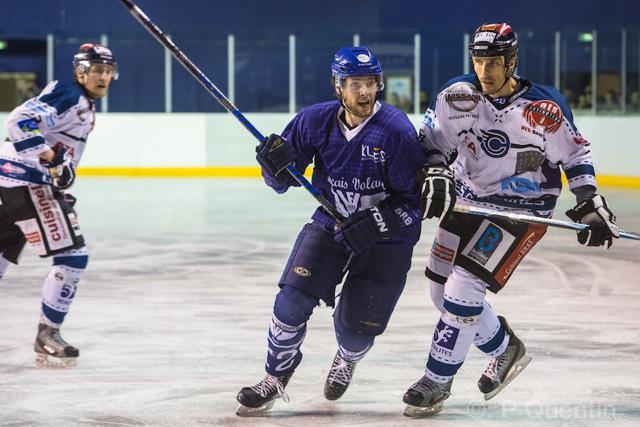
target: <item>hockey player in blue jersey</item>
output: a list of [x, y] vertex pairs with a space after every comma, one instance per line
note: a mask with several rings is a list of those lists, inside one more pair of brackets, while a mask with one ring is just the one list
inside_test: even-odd
[[425, 167], [422, 198], [425, 217], [442, 217], [431, 249], [426, 272], [433, 302], [442, 314], [433, 334], [425, 375], [404, 394], [406, 416], [428, 416], [439, 412], [445, 399], [449, 397], [454, 376], [464, 361], [472, 343], [492, 359], [477, 384], [487, 400], [502, 390], [531, 361], [524, 343], [518, 338], [502, 316], [498, 316], [485, 300], [486, 289], [496, 293], [503, 287], [519, 263], [546, 231], [545, 226], [516, 223], [451, 212], [454, 203], [545, 216], [551, 216], [561, 189], [561, 164], [578, 204], [566, 214], [574, 221], [589, 224], [588, 228], [578, 233], [578, 241], [583, 245], [609, 247], [618, 234], [615, 218], [604, 198], [596, 193], [595, 175], [588, 142], [577, 132], [569, 106], [556, 89], [533, 83], [516, 75], [518, 42], [509, 24], [485, 24], [475, 31], [469, 49], [475, 73], [448, 81], [427, 110], [419, 136], [429, 159]]
[[[53, 81], [36, 97], [15, 108], [5, 122], [7, 139], [0, 147], [0, 163], [9, 173], [0, 173], [0, 278], [4, 275], [10, 263], [16, 264], [27, 240], [40, 256], [53, 258], [53, 266], [44, 281], [39, 325], [35, 342], [36, 362], [39, 366], [74, 366], [80, 351], [61, 337], [59, 330], [74, 298], [80, 278], [88, 263], [88, 254], [74, 209], [75, 197], [62, 192], [73, 184], [77, 167], [82, 156], [88, 136], [95, 124], [95, 112], [94, 101], [105, 96], [112, 80], [117, 78], [117, 64], [112, 52], [104, 46], [88, 43], [82, 45], [73, 60], [75, 82], [69, 83]], [[39, 169], [44, 169], [44, 175], [39, 175]], [[27, 186], [24, 180], [35, 183]], [[53, 172], [50, 178], [47, 169]]]
[[[299, 234], [279, 283], [280, 290], [276, 298], [268, 336], [268, 349], [265, 368], [267, 375], [255, 386], [243, 388], [238, 395], [238, 416], [258, 413], [270, 409], [278, 397], [288, 398], [284, 390], [302, 358], [301, 346], [306, 332], [306, 323], [320, 300], [335, 308], [333, 316], [338, 347], [325, 384], [324, 395], [329, 400], [339, 399], [347, 389], [357, 364], [372, 347], [375, 337], [384, 331], [405, 283], [413, 250], [420, 231], [419, 190], [416, 175], [426, 160], [414, 127], [403, 112], [376, 99], [384, 84], [382, 69], [374, 54], [365, 47], [347, 47], [337, 51], [331, 68], [336, 100], [310, 106], [295, 116], [280, 136], [272, 135], [257, 147], [257, 160], [261, 165], [265, 182], [280, 194], [296, 183], [285, 168], [292, 163], [302, 173], [312, 161], [314, 165], [312, 182], [346, 219], [339, 224], [320, 207]], [[335, 289], [346, 274], [339, 300], [335, 305]]]

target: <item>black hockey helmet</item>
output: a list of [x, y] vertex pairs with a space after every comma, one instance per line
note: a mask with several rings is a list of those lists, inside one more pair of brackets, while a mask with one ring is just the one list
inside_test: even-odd
[[496, 24], [484, 24], [477, 28], [473, 34], [471, 42], [468, 47], [469, 53], [472, 57], [476, 56], [480, 57], [501, 56], [505, 57], [505, 65], [508, 64], [511, 58], [515, 58], [517, 62], [518, 43], [517, 38], [510, 25], [506, 23], [498, 23]]
[[104, 64], [112, 66], [113, 70], [113, 80], [118, 80], [118, 65], [115, 57], [110, 49], [102, 45], [91, 43], [86, 43], [81, 45], [77, 54], [73, 58], [73, 64], [74, 70], [78, 67], [82, 67], [84, 72], [88, 71], [91, 64]]

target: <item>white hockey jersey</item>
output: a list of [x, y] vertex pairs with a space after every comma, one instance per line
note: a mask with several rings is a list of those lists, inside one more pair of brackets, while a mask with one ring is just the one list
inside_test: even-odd
[[497, 209], [523, 211], [545, 216], [551, 215], [562, 186], [560, 167], [564, 170], [571, 188], [588, 185], [595, 187], [595, 173], [591, 158], [589, 144], [580, 134], [573, 123], [573, 116], [565, 100], [556, 89], [517, 78], [519, 91], [507, 98], [491, 99], [483, 95], [475, 75], [469, 74], [449, 81], [436, 97], [427, 111], [420, 132], [421, 142], [431, 163], [440, 160], [447, 161], [458, 154], [451, 166], [456, 177], [458, 202]]
[[12, 111], [5, 122], [5, 128], [7, 139], [0, 149], [0, 157], [13, 158], [35, 166], [39, 164], [38, 155], [49, 147], [55, 150], [62, 146], [66, 147], [75, 168], [77, 168], [85, 148], [87, 138], [94, 126], [95, 120], [95, 107], [93, 102], [89, 99], [80, 85], [76, 83], [64, 83], [57, 81], [51, 81], [38, 96], [23, 103]]

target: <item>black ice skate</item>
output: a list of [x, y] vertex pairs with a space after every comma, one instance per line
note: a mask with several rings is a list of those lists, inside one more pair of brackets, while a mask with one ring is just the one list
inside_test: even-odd
[[349, 362], [343, 359], [337, 351], [335, 356], [326, 381], [324, 389], [324, 395], [327, 400], [337, 400], [345, 393], [351, 381], [356, 366], [356, 362]]
[[496, 357], [492, 358], [488, 366], [478, 382], [478, 386], [481, 392], [485, 394], [484, 399], [488, 400], [492, 398], [496, 395], [518, 375], [528, 365], [532, 358], [532, 356], [526, 353], [526, 348], [522, 341], [517, 337], [508, 325], [504, 317], [498, 316], [501, 325], [506, 329], [510, 336], [509, 342], [505, 352]]
[[443, 401], [447, 399], [450, 395], [453, 378], [444, 384], [435, 382], [424, 375], [421, 379], [410, 387], [405, 394], [402, 401], [407, 405], [404, 411], [404, 415], [408, 417], [423, 417], [435, 415], [441, 411], [443, 406]]
[[[34, 348], [36, 355], [35, 363], [39, 367], [68, 368], [76, 366], [79, 354], [79, 350], [68, 343], [61, 337], [59, 328], [54, 328], [45, 324], [41, 323], [38, 326], [38, 333], [35, 341]], [[54, 359], [49, 359], [50, 356]]]
[[273, 407], [276, 399], [282, 397], [285, 402], [289, 402], [289, 398], [284, 390], [288, 383], [293, 373], [292, 372], [282, 377], [276, 377], [268, 374], [257, 384], [251, 387], [245, 387], [238, 393], [237, 398], [239, 405], [235, 413], [241, 416], [261, 414], [267, 411]]

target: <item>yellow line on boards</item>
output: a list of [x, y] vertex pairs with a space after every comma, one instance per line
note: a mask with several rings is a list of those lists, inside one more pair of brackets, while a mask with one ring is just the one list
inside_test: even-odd
[[[261, 177], [260, 167], [256, 166], [213, 166], [209, 167], [80, 167], [77, 174], [81, 176], [108, 177], [151, 178], [257, 178]], [[640, 177], [598, 175], [597, 179], [598, 185], [607, 186], [614, 186], [630, 188], [640, 188]], [[312, 168], [308, 168], [305, 175], [308, 179], [311, 176]]]

